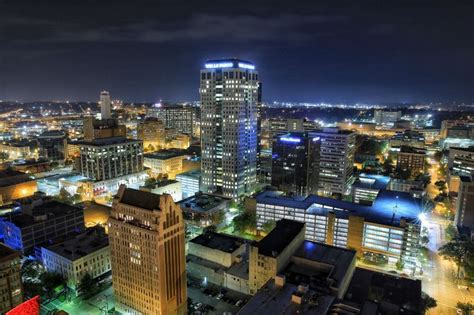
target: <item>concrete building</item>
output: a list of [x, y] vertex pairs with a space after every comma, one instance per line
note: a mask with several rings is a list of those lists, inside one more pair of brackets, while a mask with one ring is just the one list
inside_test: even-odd
[[200, 188], [201, 172], [200, 170], [193, 170], [186, 172], [176, 175], [176, 180], [180, 182], [181, 184], [182, 194], [182, 198], [180, 199], [185, 199], [189, 197], [193, 196], [198, 192]]
[[4, 142], [0, 143], [0, 152], [8, 154], [8, 159], [12, 160], [17, 159], [25, 159], [38, 158], [38, 150], [36, 141], [20, 140], [11, 140], [13, 141]]
[[412, 195], [417, 195], [421, 193], [419, 192], [424, 192], [424, 188], [423, 183], [422, 181], [408, 180], [400, 179], [396, 179], [392, 178], [389, 183], [388, 190], [402, 192], [410, 193]]
[[126, 137], [126, 129], [125, 125], [120, 125], [116, 119], [106, 119], [98, 120], [93, 117], [86, 117], [84, 121], [83, 129], [84, 137], [84, 141], [92, 141], [98, 139], [117, 137]]
[[64, 278], [68, 280], [68, 286], [77, 293], [78, 287], [84, 276], [88, 273], [93, 279], [106, 275], [111, 269], [109, 250], [109, 242], [107, 236], [102, 228], [93, 228], [65, 240], [51, 245], [43, 245], [41, 248], [41, 258], [43, 265], [47, 271], [61, 274]]
[[283, 196], [281, 192], [265, 191], [255, 196], [255, 203], [257, 218], [257, 226], [260, 230], [267, 221], [277, 221], [281, 219], [289, 219], [306, 223], [306, 239], [340, 247], [356, 249], [358, 257], [373, 258], [393, 265], [399, 260], [403, 260], [408, 270], [416, 267], [420, 228], [420, 222], [418, 217], [422, 210], [421, 200], [414, 198], [406, 193], [382, 190], [370, 206], [356, 203], [313, 195], [304, 198]]
[[177, 105], [173, 106], [169, 105], [160, 105], [153, 106], [147, 110], [147, 116], [156, 118], [164, 123], [165, 128], [170, 129], [174, 129], [179, 133], [183, 133], [192, 136], [194, 132], [194, 125], [195, 119], [194, 108], [189, 106], [181, 106]]
[[10, 170], [2, 170], [0, 173], [0, 205], [8, 204], [17, 199], [23, 198], [28, 196], [32, 196], [37, 190], [37, 185], [36, 180], [32, 178], [27, 174], [22, 172]]
[[387, 110], [379, 109], [375, 109], [374, 112], [374, 119], [376, 124], [379, 125], [388, 125], [400, 120], [401, 118], [402, 113], [401, 111]]
[[455, 147], [450, 147], [449, 150], [448, 163], [448, 167], [450, 175], [463, 176], [470, 176], [474, 175], [474, 147], [465, 148]]
[[276, 135], [273, 140], [272, 151], [272, 166], [271, 185], [284, 192], [299, 195], [316, 194], [318, 190], [320, 167], [320, 158], [321, 142], [319, 138], [310, 136], [308, 133], [289, 133], [281, 135]]
[[464, 176], [460, 176], [460, 185], [457, 199], [456, 203], [455, 220], [455, 224], [460, 227], [474, 228], [474, 183], [471, 177]]
[[353, 176], [356, 135], [356, 134], [350, 131], [344, 130], [340, 130], [336, 128], [325, 128], [321, 131], [310, 134], [313, 139], [319, 138], [320, 143], [320, 153], [319, 157], [320, 161], [319, 170], [319, 192], [326, 195], [337, 195], [341, 196], [350, 194], [352, 184], [354, 179]]
[[80, 142], [80, 171], [81, 175], [95, 181], [104, 181], [131, 174], [138, 173], [144, 171], [143, 164], [143, 143], [139, 140], [134, 140], [121, 137], [110, 137]]
[[177, 174], [182, 172], [183, 164], [183, 160], [186, 156], [183, 151], [179, 150], [161, 150], [161, 151], [150, 153], [144, 154], [144, 166], [150, 168], [150, 171], [153, 177], [166, 175], [168, 179], [175, 179]]
[[188, 275], [200, 280], [215, 284], [221, 287], [246, 294], [249, 294], [248, 261], [248, 253], [246, 240], [234, 236], [211, 232], [206, 232], [189, 241], [188, 245], [187, 266]]
[[102, 120], [106, 120], [111, 118], [111, 103], [110, 96], [109, 92], [105, 91], [102, 91], [100, 94], [100, 102], [101, 114], [101, 118]]
[[209, 60], [201, 71], [200, 89], [201, 101], [201, 144], [202, 148], [201, 167], [202, 172], [201, 191], [211, 193], [217, 192], [227, 197], [235, 198], [252, 191], [256, 183], [257, 178], [257, 108], [259, 83], [258, 74], [253, 64], [242, 60], [234, 59], [225, 59], [223, 60]]
[[411, 176], [416, 177], [416, 175], [423, 174], [424, 172], [425, 164], [426, 150], [414, 147], [402, 146], [397, 154], [397, 171], [410, 172]]
[[363, 204], [372, 205], [373, 202], [377, 197], [380, 191], [386, 189], [390, 182], [390, 177], [386, 176], [370, 174], [363, 174], [365, 173], [359, 175], [352, 186], [352, 192], [353, 202]]
[[425, 146], [425, 140], [424, 136], [421, 132], [410, 130], [406, 130], [403, 132], [398, 132], [390, 138], [389, 143], [389, 147], [391, 151], [399, 152], [402, 146], [406, 146], [410, 147], [423, 149]]
[[170, 315], [187, 313], [187, 304], [185, 258], [185, 227], [181, 209], [172, 199], [170, 195], [158, 195], [121, 186], [113, 202], [111, 215], [108, 221], [109, 240], [116, 311], [127, 314], [157, 314]]
[[23, 289], [20, 270], [21, 270], [21, 254], [0, 242], [0, 313], [5, 314], [12, 309], [23, 302]]
[[180, 201], [182, 198], [182, 187], [181, 182], [175, 180], [171, 180], [165, 179], [167, 180], [159, 180], [154, 183], [150, 185], [141, 186], [139, 190], [150, 192], [156, 194], [167, 194], [171, 195], [172, 199], [176, 202]]
[[166, 141], [165, 134], [165, 127], [164, 122], [155, 118], [148, 118], [137, 125], [137, 139], [143, 141], [144, 150], [149, 151], [154, 151], [162, 149], [165, 145]]
[[29, 255], [35, 248], [50, 240], [69, 235], [79, 232], [85, 229], [84, 222], [84, 212], [82, 208], [47, 199], [34, 199], [31, 204], [23, 204], [21, 214], [16, 214], [9, 217], [0, 219], [0, 232], [4, 238], [4, 243], [14, 249]]
[[38, 136], [39, 150], [39, 155], [44, 158], [50, 161], [64, 161], [66, 152], [66, 136], [64, 132], [57, 130], [53, 131], [47, 131]]
[[179, 204], [183, 212], [183, 214], [186, 220], [193, 221], [204, 227], [213, 224], [212, 219], [214, 214], [216, 214], [219, 212], [225, 212], [229, 208], [231, 200], [230, 198], [226, 198], [219, 195], [206, 194], [202, 193], [198, 193], [180, 201]]

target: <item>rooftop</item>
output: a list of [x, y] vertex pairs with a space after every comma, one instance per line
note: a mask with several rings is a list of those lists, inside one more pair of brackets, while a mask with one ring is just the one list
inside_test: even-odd
[[426, 154], [426, 150], [424, 149], [407, 146], [401, 146], [400, 151], [400, 153], [404, 153], [417, 154], [424, 155]]
[[0, 187], [4, 187], [26, 182], [32, 181], [34, 180], [30, 178], [28, 174], [21, 172], [13, 170], [3, 170], [1, 171], [0, 172]]
[[141, 142], [141, 140], [130, 139], [123, 137], [111, 137], [107, 138], [103, 138], [95, 139], [91, 141], [80, 141], [74, 142], [80, 145], [99, 146], [105, 146], [110, 145], [121, 144], [134, 143]]
[[179, 201], [179, 204], [183, 210], [198, 212], [208, 212], [219, 208], [225, 204], [229, 203], [231, 199], [219, 196], [208, 194], [199, 193], [195, 195]]
[[201, 171], [200, 169], [197, 169], [182, 173], [176, 175], [176, 178], [179, 179], [179, 177], [186, 177], [195, 179], [199, 180], [201, 176]]
[[240, 238], [233, 236], [209, 231], [196, 237], [189, 242], [213, 249], [228, 253], [231, 253], [238, 249], [244, 242], [244, 240]]
[[307, 210], [307, 212], [319, 215], [326, 215], [330, 210], [335, 211], [338, 217], [347, 217], [351, 215], [365, 218], [365, 221], [375, 223], [387, 225], [398, 226], [401, 219], [413, 220], [417, 220], [419, 215], [422, 211], [422, 205], [421, 200], [413, 197], [408, 193], [395, 191], [381, 190], [371, 206], [368, 205], [358, 204], [347, 201], [314, 195], [310, 195], [306, 197], [298, 196], [291, 197], [282, 195], [282, 192], [272, 191], [264, 191], [256, 196], [257, 203], [274, 205], [290, 207]]
[[126, 204], [140, 208], [149, 210], [153, 210], [160, 209], [160, 195], [155, 194], [150, 192], [143, 191], [130, 188], [125, 188], [121, 197], [120, 202]]
[[[363, 314], [388, 314], [386, 313], [394, 314], [417, 315], [421, 313], [420, 309], [421, 305], [421, 280], [414, 280], [402, 277], [398, 277], [361, 268], [356, 268], [343, 302], [346, 304], [359, 306], [362, 310], [366, 310], [367, 312], [362, 311]], [[368, 313], [369, 309], [374, 311]]]
[[100, 231], [97, 229], [90, 229], [85, 232], [63, 241], [55, 244], [43, 247], [50, 251], [55, 253], [71, 261], [76, 260], [105, 247], [109, 246], [109, 241], [107, 236], [104, 231]]
[[259, 254], [267, 256], [277, 257], [293, 240], [301, 231], [304, 227], [304, 223], [299, 222], [285, 219], [281, 220], [277, 221], [276, 226], [273, 230], [254, 246], [258, 247], [259, 251]]
[[255, 70], [255, 65], [251, 62], [235, 58], [229, 58], [227, 59], [221, 59], [207, 60], [204, 66], [207, 69], [211, 69], [232, 68], [241, 68], [246, 69]]
[[20, 254], [16, 251], [12, 249], [6, 245], [2, 243], [0, 243], [0, 261], [3, 261], [11, 259], [16, 257], [20, 257]]
[[366, 174], [364, 173], [359, 175], [358, 179], [354, 182], [353, 186], [358, 187], [372, 189], [381, 190], [386, 189], [390, 181], [390, 177], [388, 176], [379, 175], [373, 174]]
[[298, 249], [292, 256], [333, 266], [333, 268], [329, 276], [331, 279], [335, 280], [337, 284], [337, 288], [346, 275], [351, 265], [354, 261], [356, 254], [354, 250], [337, 247], [315, 242], [308, 241], [304, 241], [302, 245]]
[[179, 150], [162, 150], [156, 152], [144, 154], [144, 157], [147, 158], [152, 159], [165, 160], [177, 157], [184, 156], [185, 154], [183, 151]]

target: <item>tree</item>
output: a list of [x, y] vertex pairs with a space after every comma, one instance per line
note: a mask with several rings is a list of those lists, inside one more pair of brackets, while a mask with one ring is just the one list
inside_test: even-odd
[[458, 302], [456, 306], [459, 310], [460, 309], [463, 315], [471, 315], [471, 313], [474, 309], [474, 305], [470, 303], [466, 303]]
[[62, 187], [59, 192], [59, 193], [57, 197], [58, 200], [65, 203], [72, 203], [73, 199], [73, 196], [64, 188], [66, 187]]
[[45, 293], [48, 298], [51, 298], [54, 294], [54, 293], [59, 291], [65, 288], [66, 286], [66, 280], [62, 275], [57, 273], [46, 272], [42, 274], [41, 274], [40, 278], [44, 293]]
[[77, 288], [80, 293], [87, 299], [94, 295], [97, 291], [98, 287], [97, 283], [89, 273], [86, 273], [81, 280]]
[[430, 308], [435, 308], [437, 305], [437, 301], [426, 293], [424, 292], [422, 292], [421, 299], [422, 307], [422, 311], [424, 315]]
[[467, 264], [470, 264], [473, 259], [474, 251], [474, 244], [469, 238], [463, 237], [457, 237], [452, 240], [444, 245], [439, 249], [439, 254], [444, 258], [452, 261], [456, 263], [457, 267], [457, 277], [459, 280], [461, 267]]
[[404, 262], [403, 261], [399, 259], [396, 263], [395, 265], [397, 270], [403, 270], [404, 266]]
[[152, 177], [150, 177], [146, 179], [145, 182], [145, 186], [150, 187], [155, 185], [156, 183], [156, 179]]
[[238, 231], [243, 232], [248, 229], [254, 229], [256, 226], [256, 214], [252, 212], [246, 211], [233, 218], [233, 224], [234, 230]]
[[276, 224], [277, 223], [273, 220], [268, 220], [270, 221], [266, 221], [262, 226], [263, 231], [268, 234], [269, 233], [275, 228]]
[[422, 237], [421, 235], [420, 242], [423, 246], [426, 246], [429, 242], [429, 237], [427, 235], [423, 235]]
[[453, 224], [449, 224], [446, 228], [445, 231], [446, 237], [448, 240], [449, 241], [453, 240], [456, 236], [457, 238], [457, 230], [454, 226]]
[[211, 217], [212, 224], [220, 224], [225, 219], [225, 215], [224, 211], [220, 210], [212, 214]]
[[6, 152], [0, 152], [0, 160], [3, 162], [9, 159], [9, 154]]

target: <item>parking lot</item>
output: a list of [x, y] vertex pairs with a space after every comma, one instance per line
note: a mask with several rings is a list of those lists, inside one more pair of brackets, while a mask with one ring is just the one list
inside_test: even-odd
[[204, 287], [198, 280], [192, 279], [188, 279], [188, 296], [192, 301], [192, 309], [194, 310], [192, 314], [198, 314], [221, 315], [225, 312], [236, 314], [239, 309], [247, 302], [250, 296], [242, 294], [241, 293], [227, 290], [223, 290], [219, 287], [209, 283]]

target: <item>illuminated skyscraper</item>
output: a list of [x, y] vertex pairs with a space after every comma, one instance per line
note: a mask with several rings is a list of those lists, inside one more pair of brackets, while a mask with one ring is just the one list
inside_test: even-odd
[[127, 188], [122, 185], [113, 201], [111, 216], [108, 221], [109, 231], [109, 241], [114, 292], [116, 303], [116, 310], [124, 314], [150, 314], [163, 315], [186, 314], [187, 307], [184, 222], [180, 206], [174, 202], [171, 196], [166, 194], [162, 195]]
[[257, 158], [257, 110], [259, 78], [255, 66], [251, 63], [236, 59], [226, 59], [222, 60], [210, 60], [205, 64], [205, 68], [201, 70], [200, 92], [201, 98], [201, 133], [202, 161], [201, 165], [202, 175], [201, 190], [205, 192], [216, 192], [228, 197], [236, 198], [252, 190], [256, 182]]
[[102, 119], [104, 120], [109, 119], [111, 118], [111, 105], [110, 96], [109, 92], [105, 91], [102, 91], [100, 95], [101, 118]]

